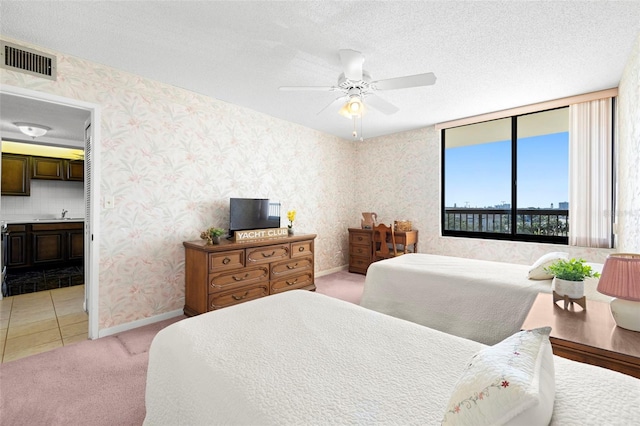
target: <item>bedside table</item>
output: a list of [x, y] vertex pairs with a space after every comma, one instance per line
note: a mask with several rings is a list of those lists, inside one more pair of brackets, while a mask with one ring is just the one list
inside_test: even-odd
[[554, 354], [569, 359], [598, 366], [640, 378], [640, 333], [617, 327], [613, 318], [608, 304], [587, 299], [587, 309], [583, 310], [575, 304], [567, 310], [553, 303], [551, 294], [540, 293], [534, 302], [521, 328], [524, 330], [548, 326], [552, 327], [550, 338]]

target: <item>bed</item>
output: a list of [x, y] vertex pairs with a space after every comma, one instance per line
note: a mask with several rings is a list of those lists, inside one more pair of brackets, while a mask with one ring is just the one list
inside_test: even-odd
[[[467, 367], [472, 356], [492, 347], [395, 318], [343, 301], [307, 291], [294, 290], [186, 319], [168, 326], [156, 335], [150, 349], [146, 393], [146, 425], [209, 424], [293, 425], [334, 424], [409, 424], [432, 425], [440, 424], [449, 407], [461, 373]], [[605, 424], [629, 424], [640, 418], [640, 380], [623, 374], [551, 356], [555, 371], [555, 396], [552, 400], [551, 425]]]
[[[528, 279], [528, 273], [533, 265], [525, 265], [418, 253], [405, 255], [371, 264], [368, 269], [360, 305], [367, 308], [455, 335], [490, 345], [494, 344], [519, 330], [530, 308], [539, 292], [551, 293], [551, 279], [537, 280]], [[597, 293], [595, 289], [597, 283], [596, 279], [586, 279], [585, 284], [586, 299], [609, 301], [609, 297]], [[589, 264], [596, 270], [601, 270], [602, 264]]]

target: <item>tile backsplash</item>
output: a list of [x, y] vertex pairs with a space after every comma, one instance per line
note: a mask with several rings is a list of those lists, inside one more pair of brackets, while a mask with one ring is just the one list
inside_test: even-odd
[[31, 196], [2, 196], [0, 214], [1, 220], [21, 220], [33, 218], [56, 218], [60, 216], [63, 209], [68, 210], [67, 217], [84, 217], [84, 183], [71, 181], [38, 180], [32, 179], [31, 184]]

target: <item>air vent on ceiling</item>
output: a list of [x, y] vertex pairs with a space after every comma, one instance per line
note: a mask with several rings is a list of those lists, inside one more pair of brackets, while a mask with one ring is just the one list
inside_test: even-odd
[[2, 60], [0, 63], [0, 67], [11, 70], [45, 78], [56, 81], [56, 57], [31, 49], [0, 40], [0, 44]]

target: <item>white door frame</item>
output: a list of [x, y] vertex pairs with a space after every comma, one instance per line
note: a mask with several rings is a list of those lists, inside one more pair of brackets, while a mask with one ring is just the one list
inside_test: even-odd
[[89, 247], [90, 258], [89, 263], [90, 267], [88, 279], [84, 286], [88, 291], [89, 304], [88, 309], [88, 339], [95, 339], [99, 337], [99, 317], [98, 313], [99, 301], [99, 240], [100, 184], [100, 150], [101, 106], [96, 104], [13, 86], [2, 84], [0, 88], [0, 93], [27, 98], [39, 101], [52, 103], [86, 110], [90, 113], [92, 146], [90, 186], [91, 195], [90, 206], [89, 229], [85, 229], [84, 240], [85, 247]]

